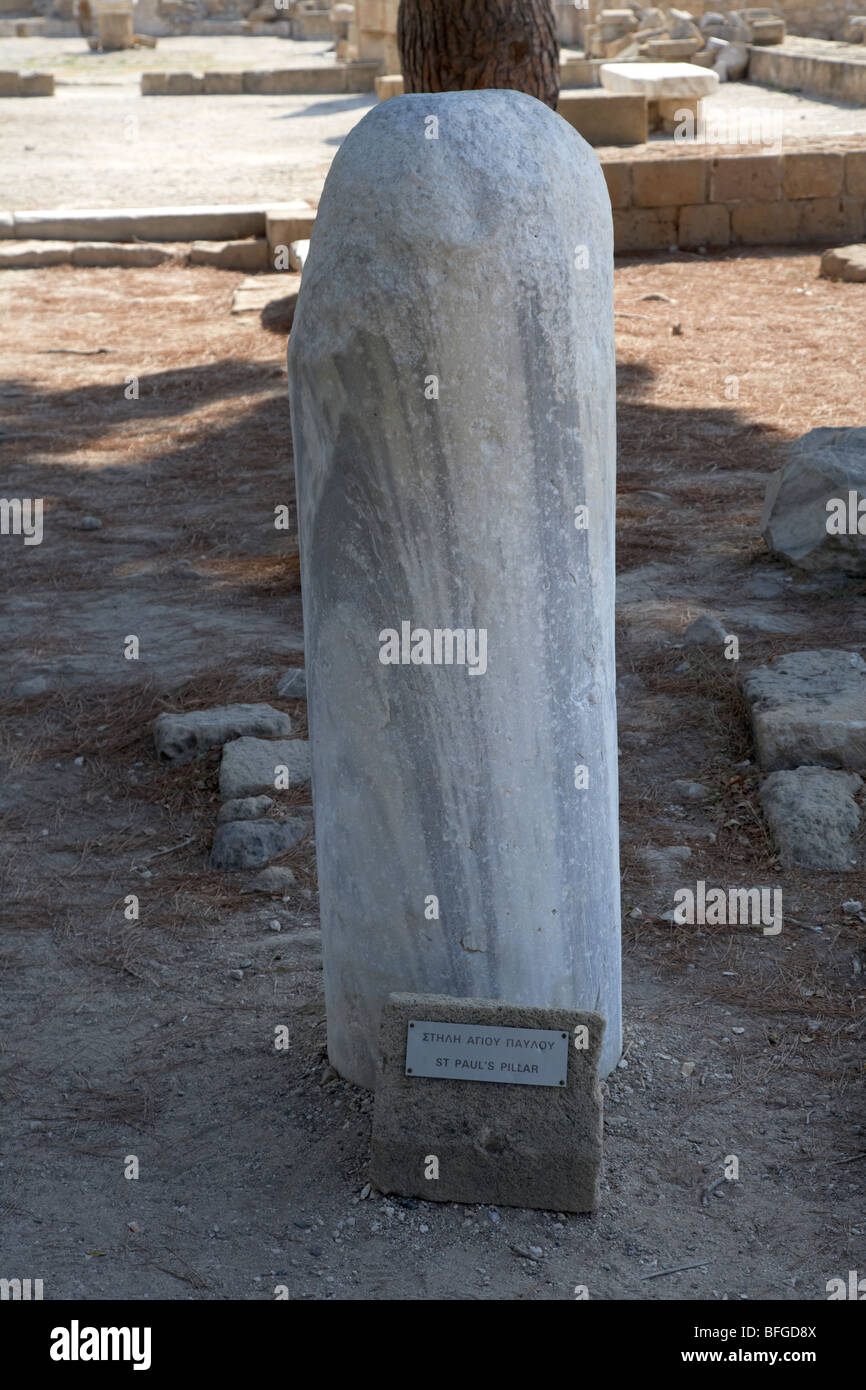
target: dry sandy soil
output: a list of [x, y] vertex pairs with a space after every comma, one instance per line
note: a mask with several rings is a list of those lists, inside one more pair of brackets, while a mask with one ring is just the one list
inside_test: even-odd
[[[864, 585], [799, 578], [766, 555], [757, 528], [764, 486], [791, 438], [819, 425], [863, 425], [866, 287], [819, 281], [816, 253], [623, 259], [617, 269], [619, 384], [619, 635], [626, 1056], [605, 1089], [606, 1162], [602, 1207], [594, 1217], [365, 1197], [371, 1098], [327, 1069], [313, 841], [286, 856], [298, 879], [284, 902], [243, 893], [249, 876], [215, 874], [205, 864], [218, 807], [216, 754], [179, 771], [156, 764], [149, 729], [158, 711], [261, 698], [288, 710], [304, 735], [305, 705], [274, 698], [277, 676], [304, 658], [294, 538], [273, 528], [273, 506], [293, 496], [284, 353], [291, 303], [241, 321], [228, 311], [238, 276], [204, 268], [12, 271], [0, 276], [0, 307], [10, 327], [0, 365], [5, 495], [46, 498], [44, 543], [0, 539], [4, 606], [0, 1091], [4, 1113], [0, 1153], [2, 1277], [43, 1278], [46, 1299], [270, 1299], [280, 1284], [296, 1299], [570, 1299], [579, 1283], [597, 1300], [824, 1300], [826, 1281], [864, 1267], [863, 924], [841, 912], [843, 900], [866, 897], [862, 877], [782, 874], [759, 814], [750, 737], [732, 663], [685, 656], [682, 630], [699, 612], [715, 612], [740, 639], [740, 670], [785, 650], [836, 645], [866, 653]], [[689, 849], [679, 882], [784, 888], [785, 929], [774, 939], [754, 927], [688, 929], [665, 922], [674, 883], [648, 870], [645, 849]], [[706, 802], [678, 804], [674, 778], [699, 778], [711, 791]], [[740, 1180], [716, 1186], [727, 1155], [739, 1156]], [[43, 677], [42, 694], [16, 696], [17, 683]], [[140, 921], [124, 919], [126, 895], [140, 897]], [[127, 635], [139, 635], [140, 660], [123, 659]], [[290, 1027], [290, 1051], [273, 1048], [278, 1024]], [[137, 1181], [123, 1176], [128, 1155], [141, 1163]], [[127, 401], [124, 382], [135, 375], [140, 396]]]

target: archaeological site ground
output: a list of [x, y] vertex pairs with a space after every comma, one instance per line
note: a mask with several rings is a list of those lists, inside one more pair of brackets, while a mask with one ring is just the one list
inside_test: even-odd
[[[28, 1368], [111, 1359], [160, 1374], [159, 1320], [226, 1302], [591, 1302], [619, 1333], [636, 1313], [635, 1370], [657, 1336], [661, 1366], [731, 1361], [828, 1367], [850, 1342], [853, 1313], [815, 1305], [866, 1300], [866, 10], [860, 0], [776, 0], [772, 9], [579, 5], [550, 0], [265, 0], [0, 0], [0, 603], [0, 1296]], [[284, 1347], [289, 1311], [256, 1326]]]

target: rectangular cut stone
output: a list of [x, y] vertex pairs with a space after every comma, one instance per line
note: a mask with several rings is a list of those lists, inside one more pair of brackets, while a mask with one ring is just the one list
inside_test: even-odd
[[203, 82], [203, 89], [205, 94], [240, 94], [243, 90], [242, 72], [205, 72]]
[[275, 252], [278, 246], [289, 246], [292, 241], [309, 240], [316, 218], [316, 212], [308, 203], [297, 201], [292, 203], [271, 208], [266, 215], [266, 232], [272, 264]]
[[201, 756], [212, 747], [223, 745], [231, 740], [246, 737], [278, 737], [291, 734], [292, 726], [288, 715], [265, 703], [230, 705], [180, 713], [165, 712], [157, 716], [154, 722], [154, 741], [159, 762], [180, 766]]
[[566, 89], [599, 86], [598, 74], [600, 66], [600, 61], [571, 56], [560, 58], [560, 78], [561, 88]]
[[204, 89], [204, 78], [202, 74], [182, 72], [167, 73], [166, 94], [170, 96], [186, 96], [203, 94]]
[[20, 79], [20, 96], [25, 97], [49, 97], [54, 95], [54, 78], [51, 73], [33, 72], [21, 72]]
[[708, 161], [702, 158], [678, 157], [665, 160], [643, 160], [634, 162], [632, 180], [632, 198], [635, 206], [644, 208], [669, 207], [687, 204], [694, 205], [704, 203], [706, 196]]
[[600, 70], [601, 85], [609, 91], [620, 92], [637, 92], [656, 100], [685, 97], [702, 97], [715, 91], [719, 84], [719, 77], [715, 72], [695, 64], [679, 62], [630, 63], [604, 63]]
[[404, 81], [402, 75], [396, 74], [388, 74], [375, 77], [375, 91], [379, 101], [385, 100], [395, 96], [402, 95], [404, 90]]
[[723, 156], [713, 160], [711, 165], [709, 198], [712, 203], [749, 202], [765, 202], [777, 200], [781, 195], [781, 177], [782, 165], [780, 156], [764, 155], [746, 156]]
[[799, 237], [800, 214], [797, 205], [789, 202], [774, 202], [742, 203], [731, 208], [731, 226], [734, 241], [752, 245], [788, 244], [796, 242]]
[[252, 238], [243, 240], [221, 241], [194, 241], [190, 249], [188, 263], [210, 265], [225, 269], [250, 273], [267, 270], [269, 263], [267, 242], [265, 238]]
[[596, 89], [560, 92], [557, 112], [592, 145], [624, 145], [645, 143], [648, 137], [647, 99], [640, 94], [606, 92]]
[[616, 160], [601, 163], [613, 209], [621, 209], [629, 207], [631, 203], [632, 173], [632, 166], [630, 162]]
[[783, 170], [782, 188], [785, 197], [792, 200], [836, 197], [842, 192], [844, 173], [844, 155], [837, 152], [799, 152], [784, 155], [782, 160]]
[[853, 241], [862, 237], [864, 232], [864, 205], [861, 199], [833, 197], [802, 200], [794, 205], [800, 210], [799, 240], [804, 242], [841, 241]]
[[133, 48], [133, 14], [132, 3], [127, 6], [115, 6], [100, 8], [96, 14], [99, 48], [104, 51], [113, 51]]
[[[219, 777], [220, 796], [225, 800], [271, 792], [303, 784], [310, 779], [310, 750], [308, 741], [297, 739], [266, 739], [251, 737], [241, 737], [224, 744]], [[278, 787], [278, 781], [285, 784]]]
[[[547, 1210], [585, 1212], [597, 1208], [602, 1155], [602, 1106], [597, 1074], [605, 1021], [599, 1014], [556, 1008], [519, 1007], [499, 1001], [392, 993], [382, 1012], [372, 1145], [371, 1180], [381, 1191], [430, 1200], [509, 1205]], [[547, 1031], [566, 1038], [567, 1068], [566, 1085], [487, 1085], [471, 1080], [406, 1075], [408, 1023], [431, 1018], [461, 1034], [505, 1036], [504, 1029], [531, 1030], [542, 1038]], [[439, 1176], [428, 1176], [435, 1157]], [[448, 1044], [443, 1044], [441, 1055], [448, 1056]]]
[[771, 665], [751, 671], [743, 680], [744, 695], [749, 706], [760, 765], [766, 772], [806, 766], [840, 766], [849, 772], [866, 773], [866, 664], [858, 654], [846, 650], [825, 649], [790, 653], [777, 657]]
[[680, 209], [679, 226], [677, 245], [687, 248], [701, 246], [723, 247], [730, 245], [730, 215], [727, 207], [721, 204], [707, 204], [699, 206], [685, 206]]
[[649, 124], [651, 131], [660, 129], [670, 133], [683, 131], [688, 137], [696, 127], [700, 118], [701, 98], [693, 97], [678, 97], [670, 99], [651, 99], [648, 103]]
[[850, 151], [845, 156], [845, 187], [847, 195], [855, 197], [866, 198], [866, 150]]
[[178, 249], [165, 244], [94, 242], [69, 242], [70, 250], [69, 262], [74, 266], [111, 268], [116, 267], [135, 268], [152, 267], [173, 259]]
[[20, 76], [18, 71], [10, 70], [4, 70], [0, 72], [0, 97], [17, 97], [20, 93]]
[[4, 240], [0, 249], [0, 269], [28, 269], [42, 266], [66, 264], [71, 263], [72, 243], [60, 241], [25, 241], [12, 239]]
[[265, 209], [246, 206], [205, 206], [136, 209], [27, 211], [15, 213], [15, 235], [20, 238], [92, 241], [128, 241], [147, 240], [160, 241], [227, 240], [262, 235], [265, 230]]
[[636, 208], [614, 211], [614, 248], [616, 252], [655, 250], [668, 250], [677, 243], [678, 227], [678, 209], [674, 206], [662, 208]]

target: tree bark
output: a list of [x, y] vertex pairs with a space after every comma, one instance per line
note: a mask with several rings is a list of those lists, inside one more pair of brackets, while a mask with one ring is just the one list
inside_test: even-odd
[[401, 0], [398, 16], [397, 39], [406, 93], [414, 93], [496, 88], [517, 90], [532, 95], [556, 110], [559, 92], [559, 51], [552, 0]]

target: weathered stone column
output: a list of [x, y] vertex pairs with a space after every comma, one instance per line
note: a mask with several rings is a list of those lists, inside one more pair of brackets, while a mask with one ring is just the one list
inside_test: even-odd
[[599, 162], [575, 131], [539, 101], [517, 92], [487, 91], [395, 97], [370, 111], [340, 146], [321, 199], [290, 339], [289, 378], [297, 486], [329, 1050], [335, 1068], [357, 1083], [372, 1086], [380, 1007], [391, 990], [598, 1010], [608, 1019], [600, 1073], [608, 1073], [621, 1052], [619, 902], [614, 671], [614, 371], [611, 209]]

